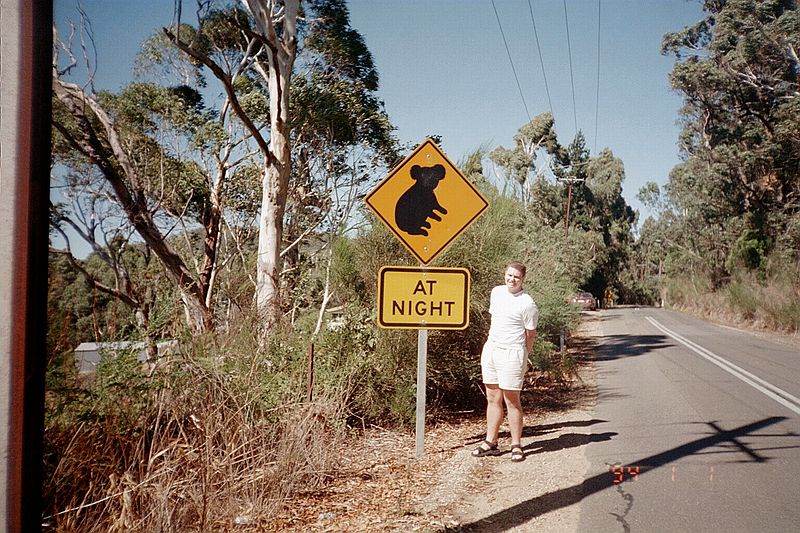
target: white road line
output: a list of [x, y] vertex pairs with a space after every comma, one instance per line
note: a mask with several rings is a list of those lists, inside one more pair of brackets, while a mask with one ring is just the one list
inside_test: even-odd
[[677, 333], [670, 330], [651, 317], [645, 318], [658, 329], [707, 360], [733, 375], [794, 412], [800, 415], [800, 399], [719, 356]]

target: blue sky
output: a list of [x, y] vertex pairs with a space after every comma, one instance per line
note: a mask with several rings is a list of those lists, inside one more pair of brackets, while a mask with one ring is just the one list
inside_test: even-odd
[[[355, 0], [350, 2], [351, 24], [363, 34], [381, 75], [381, 96], [402, 140], [418, 142], [430, 134], [442, 135], [442, 149], [456, 162], [479, 146], [512, 146], [514, 134], [528, 119], [519, 88], [531, 117], [552, 109], [560, 142], [569, 143], [580, 128], [593, 155], [607, 146], [624, 162], [626, 171], [623, 193], [630, 206], [644, 211], [635, 197], [640, 187], [650, 180], [664, 185], [671, 169], [678, 163], [678, 112], [682, 99], [669, 88], [668, 76], [674, 59], [660, 55], [661, 36], [699, 21], [702, 15], [700, 2], [681, 0], [599, 0], [599, 101], [598, 97], [598, 0], [568, 0], [566, 16], [562, 0], [495, 0], [496, 15], [491, 0], [390, 1], [386, 0]], [[574, 83], [574, 108], [570, 64], [570, 48]], [[542, 56], [541, 63], [534, 35], [538, 35]], [[550, 93], [549, 103], [544, 78]], [[506, 52], [503, 33], [510, 53]]]
[[[374, 58], [381, 79], [379, 93], [403, 143], [417, 144], [433, 133], [442, 137], [441, 149], [456, 163], [479, 147], [513, 146], [513, 134], [533, 116], [552, 109], [560, 142], [569, 144], [578, 128], [583, 131], [592, 154], [607, 147], [624, 162], [626, 173], [623, 194], [630, 205], [646, 214], [634, 196], [648, 180], [664, 184], [672, 167], [679, 162], [677, 146], [680, 96], [671, 91], [667, 77], [674, 59], [659, 55], [661, 36], [696, 22], [702, 15], [700, 2], [692, 0], [566, 0], [552, 0], [493, 0], [443, 0], [350, 0], [351, 25], [362, 34]], [[168, 24], [172, 20], [173, 0], [86, 0], [82, 3], [91, 20], [98, 49], [96, 88], [117, 90], [129, 81], [135, 55], [142, 40], [155, 29]], [[54, 0], [55, 20], [62, 37], [67, 30], [64, 17], [76, 18], [75, 0]], [[535, 35], [539, 40], [544, 68], [543, 76]], [[188, 0], [184, 8], [184, 19], [192, 14]], [[551, 96], [548, 101], [544, 76]]]

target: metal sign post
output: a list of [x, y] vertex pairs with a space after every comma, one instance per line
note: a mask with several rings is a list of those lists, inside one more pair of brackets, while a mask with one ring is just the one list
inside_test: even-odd
[[465, 329], [469, 322], [470, 273], [467, 269], [426, 267], [386, 266], [381, 268], [378, 281], [379, 303], [378, 323], [380, 327], [387, 328], [418, 329], [416, 412], [416, 457], [424, 455], [424, 437], [426, 402], [426, 378], [428, 329]]
[[424, 455], [424, 438], [426, 411], [426, 377], [427, 355], [427, 343], [428, 333], [427, 329], [418, 329], [417, 377], [416, 404], [416, 457], [419, 458]]
[[[365, 197], [365, 203], [398, 239], [423, 265], [427, 265], [488, 208], [489, 203], [431, 139], [426, 139]], [[427, 329], [463, 329], [468, 326], [470, 281], [468, 269], [416, 268], [386, 266], [379, 273], [379, 310], [378, 325], [383, 328], [418, 329], [418, 345], [416, 411], [416, 456], [423, 456], [426, 396]]]

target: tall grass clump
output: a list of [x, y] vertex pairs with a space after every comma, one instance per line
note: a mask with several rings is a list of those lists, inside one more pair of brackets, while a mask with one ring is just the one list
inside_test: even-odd
[[376, 326], [376, 318], [373, 312], [352, 307], [346, 311], [342, 321], [333, 329], [324, 332], [315, 344], [315, 389], [340, 394], [343, 400], [344, 420], [350, 427], [363, 428], [373, 425], [402, 425], [413, 422], [414, 412], [413, 407], [416, 364], [416, 339], [407, 331], [379, 331]]
[[305, 402], [305, 376], [296, 363], [305, 357], [290, 340], [275, 340], [267, 350], [260, 346], [253, 329], [246, 326], [236, 332], [211, 338], [184, 339], [179, 352], [147, 372], [126, 354], [104, 360], [94, 382], [82, 388], [76, 382], [73, 395], [49, 396], [45, 436], [44, 522], [59, 531], [228, 531], [240, 523], [262, 528], [295, 490], [307, 490], [325, 481], [336, 469], [336, 446], [343, 437], [342, 426], [344, 398], [330, 389], [318, 392], [313, 403]]
[[792, 260], [774, 256], [765, 258], [763, 267], [754, 269], [738, 267], [723, 284], [716, 286], [710, 278], [700, 275], [671, 278], [667, 284], [667, 299], [671, 306], [713, 319], [718, 319], [743, 325], [795, 334], [800, 330], [800, 267]]
[[742, 319], [764, 328], [793, 333], [800, 331], [800, 267], [795, 263], [774, 257], [768, 259], [766, 268], [758, 271], [737, 273], [728, 287], [726, 293], [729, 305]]

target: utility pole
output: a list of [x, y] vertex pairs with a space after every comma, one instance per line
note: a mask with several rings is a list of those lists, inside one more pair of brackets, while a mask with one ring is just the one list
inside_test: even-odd
[[584, 181], [584, 178], [576, 178], [559, 178], [559, 181], [567, 183], [568, 189], [568, 196], [566, 209], [565, 224], [565, 237], [567, 237], [569, 228], [570, 214], [571, 200], [573, 184]]
[[0, 142], [2, 149], [0, 160], [0, 252], [6, 261], [0, 272], [0, 532], [41, 532], [41, 496], [45, 369], [47, 304], [48, 216], [49, 176], [50, 133], [52, 56], [52, 0], [0, 0], [3, 37], [0, 43], [0, 70], [2, 74], [2, 92], [0, 98]]

